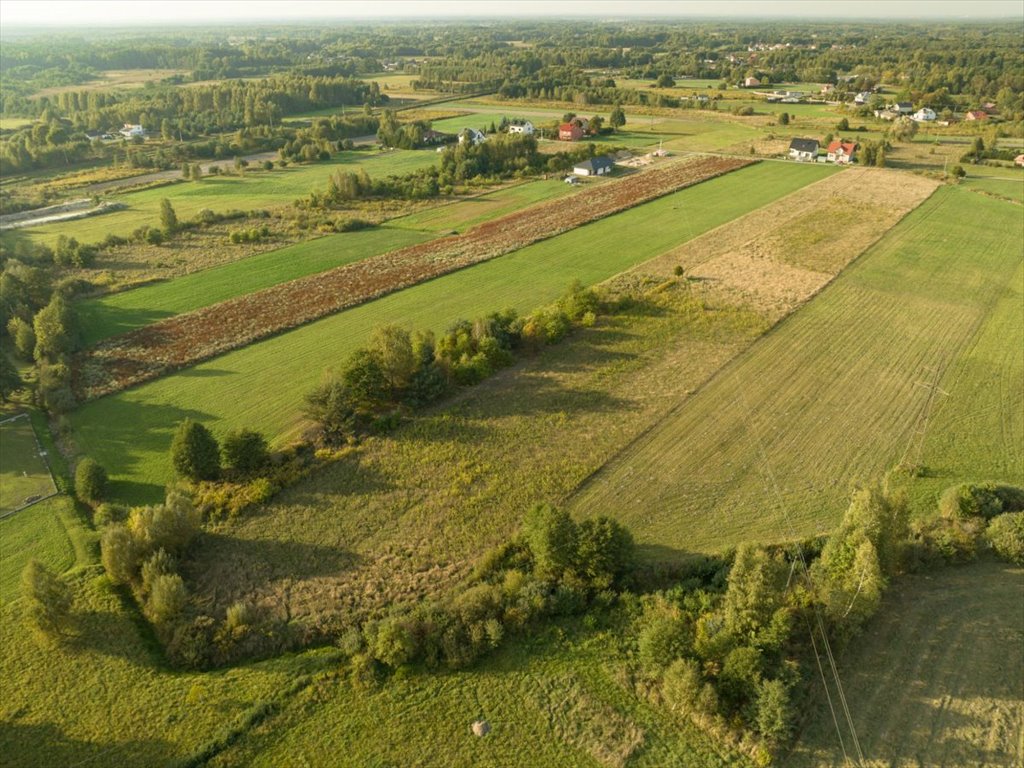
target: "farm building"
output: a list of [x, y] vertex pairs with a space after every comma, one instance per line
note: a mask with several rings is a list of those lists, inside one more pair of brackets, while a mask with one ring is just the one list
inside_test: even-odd
[[868, 104], [873, 94], [869, 91], [864, 91], [856, 94], [854, 102], [859, 105], [863, 105]]
[[573, 169], [573, 173], [578, 176], [596, 176], [605, 175], [611, 172], [614, 166], [612, 159], [607, 156], [598, 156], [576, 164]]
[[533, 124], [528, 120], [523, 121], [512, 121], [507, 130], [509, 134], [515, 134], [532, 135], [535, 130]]
[[931, 122], [936, 120], [937, 115], [932, 109], [924, 107], [920, 109], [911, 116], [912, 119], [918, 122]]
[[564, 141], [578, 141], [583, 137], [584, 133], [583, 128], [574, 122], [563, 123], [559, 126], [558, 139]]
[[458, 134], [458, 141], [460, 145], [468, 141], [474, 145], [476, 145], [486, 141], [486, 136], [479, 130], [472, 128], [465, 128]]
[[123, 127], [119, 132], [123, 137], [128, 138], [145, 137], [145, 131], [140, 124], [131, 124], [125, 123]]
[[1015, 157], [1014, 161], [1014, 165], [1024, 167], [1024, 153]]
[[836, 140], [829, 144], [827, 150], [827, 157], [829, 162], [834, 162], [840, 164], [849, 164], [854, 158], [857, 146], [856, 142], [844, 142], [840, 140]]
[[977, 121], [986, 120], [989, 118], [989, 114], [987, 112], [980, 110], [974, 111], [968, 111], [965, 116], [965, 121]]
[[761, 81], [757, 78], [752, 76], [748, 77], [742, 82], [741, 87], [751, 88], [754, 87], [760, 87]]
[[809, 161], [814, 162], [817, 157], [819, 146], [819, 142], [815, 139], [807, 139], [793, 138], [789, 147], [789, 157], [797, 161]]
[[575, 185], [579, 184], [579, 179], [575, 176], [569, 176], [564, 179], [564, 182], [571, 185]]

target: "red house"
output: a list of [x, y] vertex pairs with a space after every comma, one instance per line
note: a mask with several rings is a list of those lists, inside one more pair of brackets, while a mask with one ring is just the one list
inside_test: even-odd
[[970, 111], [966, 113], [965, 119], [969, 121], [984, 120], [988, 119], [989, 115], [986, 111], [977, 110], [975, 111]]
[[840, 140], [834, 140], [828, 145], [827, 152], [828, 161], [843, 164], [847, 164], [852, 161], [858, 145], [856, 142], [844, 142]]
[[559, 140], [568, 141], [578, 141], [583, 137], [584, 132], [581, 126], [575, 123], [564, 123], [559, 126], [559, 132], [558, 136]]

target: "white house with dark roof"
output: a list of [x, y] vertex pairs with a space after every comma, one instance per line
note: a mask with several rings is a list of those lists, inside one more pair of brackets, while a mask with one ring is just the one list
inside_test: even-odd
[[614, 162], [609, 156], [598, 156], [576, 164], [573, 169], [573, 173], [578, 176], [597, 176], [610, 174], [614, 167]]
[[523, 121], [518, 121], [511, 123], [508, 127], [508, 133], [513, 134], [532, 135], [535, 130], [533, 124], [528, 119]]
[[818, 154], [819, 142], [815, 139], [809, 139], [793, 138], [789, 147], [789, 157], [799, 162], [804, 162], [806, 161], [815, 162]]

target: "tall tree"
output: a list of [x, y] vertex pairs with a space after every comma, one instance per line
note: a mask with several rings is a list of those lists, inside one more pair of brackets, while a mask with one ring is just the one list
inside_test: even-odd
[[174, 209], [169, 199], [165, 198], [161, 200], [160, 213], [160, 219], [161, 227], [168, 236], [172, 235], [179, 229], [179, 223]]
[[21, 574], [22, 594], [28, 604], [27, 618], [40, 633], [49, 638], [58, 638], [66, 634], [69, 627], [72, 594], [67, 585], [36, 559], [31, 559], [26, 565]]

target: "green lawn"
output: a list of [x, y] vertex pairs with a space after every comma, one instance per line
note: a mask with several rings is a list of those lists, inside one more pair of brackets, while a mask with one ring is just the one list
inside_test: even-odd
[[272, 171], [252, 170], [245, 177], [229, 176], [208, 176], [199, 182], [185, 182], [153, 189], [110, 196], [110, 200], [125, 203], [128, 209], [89, 218], [25, 229], [21, 232], [43, 242], [53, 243], [60, 234], [74, 237], [83, 242], [97, 242], [110, 233], [124, 236], [143, 225], [159, 225], [159, 208], [162, 199], [169, 198], [180, 220], [191, 218], [204, 208], [219, 212], [232, 209], [249, 210], [289, 203], [316, 190], [325, 190], [329, 176], [339, 170], [364, 169], [372, 178], [405, 174], [437, 163], [438, 155], [432, 150], [395, 150], [387, 152], [362, 151], [340, 152], [330, 161], [276, 168]]
[[194, 273], [169, 281], [82, 302], [78, 306], [78, 316], [85, 344], [90, 345], [110, 336], [126, 332], [163, 318], [193, 310], [281, 283], [353, 262], [428, 239], [428, 235], [413, 229], [385, 227], [332, 235], [256, 255], [222, 266]]
[[[952, 186], [942, 188], [892, 230], [816, 298], [726, 368], [658, 426], [608, 464], [573, 500], [580, 514], [613, 514], [627, 524], [641, 542], [661, 546], [667, 558], [694, 551], [718, 551], [741, 542], [791, 539], [829, 531], [844, 510], [850, 484], [878, 480], [912, 451], [919, 431], [927, 424], [930, 433], [923, 463], [935, 462], [939, 480], [926, 484], [932, 494], [912, 491], [917, 513], [929, 514], [935, 488], [965, 479], [983, 478], [1023, 484], [1020, 350], [1024, 348], [1024, 318], [1021, 314], [1020, 209]], [[941, 387], [953, 421], [944, 427], [924, 420], [931, 384]]]
[[524, 312], [554, 300], [572, 279], [594, 284], [835, 171], [817, 166], [764, 163], [711, 180], [505, 256], [416, 286], [141, 386], [88, 404], [70, 416], [78, 449], [95, 458], [113, 474], [115, 496], [136, 501], [157, 499], [170, 476], [166, 451], [175, 425], [187, 416], [203, 421], [218, 433], [243, 426], [262, 429], [271, 436], [288, 437], [298, 426], [303, 394], [319, 380], [324, 367], [339, 364], [382, 323], [397, 323], [411, 329], [428, 328], [441, 331], [457, 318], [475, 316], [511, 305]]
[[16, 509], [24, 503], [27, 498], [35, 496], [46, 496], [56, 491], [49, 471], [45, 462], [39, 454], [31, 423], [26, 415], [0, 424], [0, 512]]
[[[1020, 203], [1024, 202], [1024, 174], [1007, 169], [1003, 171], [1003, 175], [997, 177], [974, 175], [974, 167], [969, 167], [968, 172], [969, 176], [960, 183], [969, 189], [973, 189]], [[992, 171], [998, 171], [1003, 169], [985, 169]], [[1015, 179], [1014, 176], [1020, 177]]]

